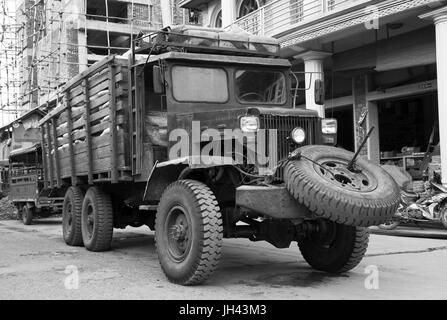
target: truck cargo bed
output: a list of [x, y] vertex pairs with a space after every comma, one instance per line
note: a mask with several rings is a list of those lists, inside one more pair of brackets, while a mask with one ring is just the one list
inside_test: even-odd
[[44, 180], [47, 187], [60, 187], [65, 179], [71, 179], [72, 185], [81, 180], [90, 184], [97, 182], [112, 182], [131, 181], [131, 162], [129, 148], [128, 105], [127, 91], [128, 61], [111, 56], [93, 65], [66, 84], [60, 92], [60, 104], [40, 121], [42, 129], [42, 142], [43, 162], [45, 175]]

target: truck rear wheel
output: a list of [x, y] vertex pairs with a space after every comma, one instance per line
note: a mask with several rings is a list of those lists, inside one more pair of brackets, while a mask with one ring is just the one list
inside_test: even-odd
[[367, 249], [369, 238], [369, 233], [367, 228], [357, 227], [340, 224], [324, 219], [319, 219], [318, 222], [319, 225], [318, 232], [311, 232], [308, 236], [298, 238], [298, 245], [303, 257], [309, 265], [318, 270], [333, 273], [340, 273], [348, 271], [357, 266], [365, 255]]
[[400, 190], [391, 176], [383, 169], [371, 162], [363, 158], [357, 158], [354, 171], [347, 168], [348, 163], [353, 157], [354, 153], [341, 149], [327, 146], [313, 145], [300, 148], [302, 156], [301, 160], [288, 162], [285, 168], [284, 180], [289, 191], [297, 201], [305, 206], [319, 218], [324, 218], [342, 224], [365, 227], [384, 223], [393, 217], [398, 207], [400, 200]]
[[88, 250], [97, 252], [102, 251], [106, 251], [110, 249], [113, 233], [113, 215], [112, 202], [109, 194], [105, 192], [98, 187], [90, 187], [86, 193], [82, 205], [81, 224], [82, 236], [84, 245]]
[[84, 195], [83, 191], [78, 187], [71, 186], [67, 191], [64, 198], [62, 214], [63, 238], [67, 245], [74, 246], [83, 246], [81, 225], [82, 203], [83, 203]]
[[209, 278], [216, 268], [221, 254], [221, 250], [223, 234], [222, 219], [219, 206], [212, 191], [205, 184], [192, 180], [180, 180], [169, 185], [161, 197], [156, 216], [155, 229], [156, 246], [159, 260], [163, 271], [170, 281], [182, 285], [189, 285], [200, 284]]
[[21, 212], [22, 222], [26, 225], [31, 225], [32, 223], [34, 210], [26, 204], [24, 205], [23, 206]]

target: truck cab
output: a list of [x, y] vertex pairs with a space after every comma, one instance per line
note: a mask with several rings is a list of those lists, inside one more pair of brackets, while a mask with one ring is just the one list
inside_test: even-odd
[[[325, 144], [332, 145], [336, 143], [337, 124], [335, 119], [320, 119], [315, 111], [295, 107], [296, 94], [303, 93], [296, 76], [291, 70], [291, 65], [288, 60], [279, 58], [279, 44], [270, 38], [257, 38], [251, 41], [240, 36], [223, 36], [215, 39], [216, 30], [206, 31], [187, 28], [180, 34], [171, 30], [148, 35], [138, 40], [139, 47], [135, 48], [128, 64], [135, 66], [129, 81], [135, 83], [132, 102], [140, 112], [135, 112], [134, 122], [144, 113], [146, 129], [142, 134], [148, 136], [139, 138], [136, 132], [135, 145], [139, 139], [147, 141], [153, 145], [168, 147], [164, 157], [158, 159], [160, 167], [167, 159], [172, 163], [179, 159], [191, 162], [196, 166], [205, 161], [210, 161], [209, 154], [201, 154], [204, 144], [212, 140], [216, 146], [218, 134], [221, 141], [231, 139], [230, 132], [235, 136], [237, 130], [246, 138], [256, 139], [257, 133], [261, 132], [267, 136], [274, 133], [277, 146], [276, 156], [270, 155], [269, 170], [255, 165], [251, 170], [255, 173], [272, 174], [278, 161], [284, 159], [297, 147], [312, 144]], [[211, 149], [215, 161], [225, 161], [221, 158], [234, 157], [233, 149], [225, 150], [222, 145], [222, 150]], [[191, 140], [186, 152], [177, 139], [186, 132]], [[321, 84], [319, 82], [317, 93], [319, 102], [323, 103]], [[251, 144], [255, 149], [252, 156], [256, 157], [258, 145]], [[243, 149], [249, 148], [250, 144], [245, 143]], [[138, 167], [136, 171], [140, 172], [140, 164], [133, 164]], [[264, 155], [268, 153], [266, 144]], [[279, 171], [276, 180], [281, 178]], [[204, 140], [210, 133], [212, 137]]]

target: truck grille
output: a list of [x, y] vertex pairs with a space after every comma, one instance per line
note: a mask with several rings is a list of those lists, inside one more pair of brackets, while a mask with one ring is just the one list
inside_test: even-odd
[[[320, 123], [318, 117], [289, 116], [285, 116], [265, 114], [260, 114], [260, 121], [261, 129], [276, 129], [278, 141], [277, 142], [278, 150], [277, 159], [281, 160], [287, 157], [290, 152], [297, 146], [292, 143], [289, 138], [292, 131], [295, 127], [302, 127], [306, 133], [306, 138], [302, 145], [316, 144], [318, 133], [320, 130]], [[283, 168], [277, 170], [274, 178], [280, 181], [283, 181]], [[268, 144], [268, 139], [266, 139], [266, 140]]]

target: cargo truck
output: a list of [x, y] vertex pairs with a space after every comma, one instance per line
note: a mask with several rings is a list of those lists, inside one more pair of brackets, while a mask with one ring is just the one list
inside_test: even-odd
[[[245, 238], [255, 241], [267, 241], [278, 248], [286, 248], [296, 241], [305, 260], [315, 269], [337, 273], [346, 271], [356, 266], [365, 254], [368, 242], [368, 226], [381, 224], [393, 216], [399, 202], [399, 189], [391, 177], [377, 165], [351, 152], [331, 146], [335, 141], [337, 123], [332, 119], [321, 119], [315, 111], [296, 108], [297, 82], [289, 61], [279, 57], [279, 45], [276, 40], [232, 33], [217, 29], [179, 27], [146, 34], [135, 40], [127, 59], [111, 55], [90, 67], [67, 83], [59, 92], [61, 103], [40, 121], [42, 136], [43, 190], [53, 190], [53, 194], [63, 194], [63, 238], [68, 245], [85, 247], [91, 251], [105, 251], [111, 248], [113, 229], [146, 225], [155, 232], [156, 249], [161, 267], [169, 280], [180, 285], [198, 284], [208, 279], [216, 268], [221, 255], [223, 238]], [[321, 81], [315, 79], [315, 101], [322, 103], [324, 93]], [[264, 150], [265, 157], [260, 157], [259, 150]]]

